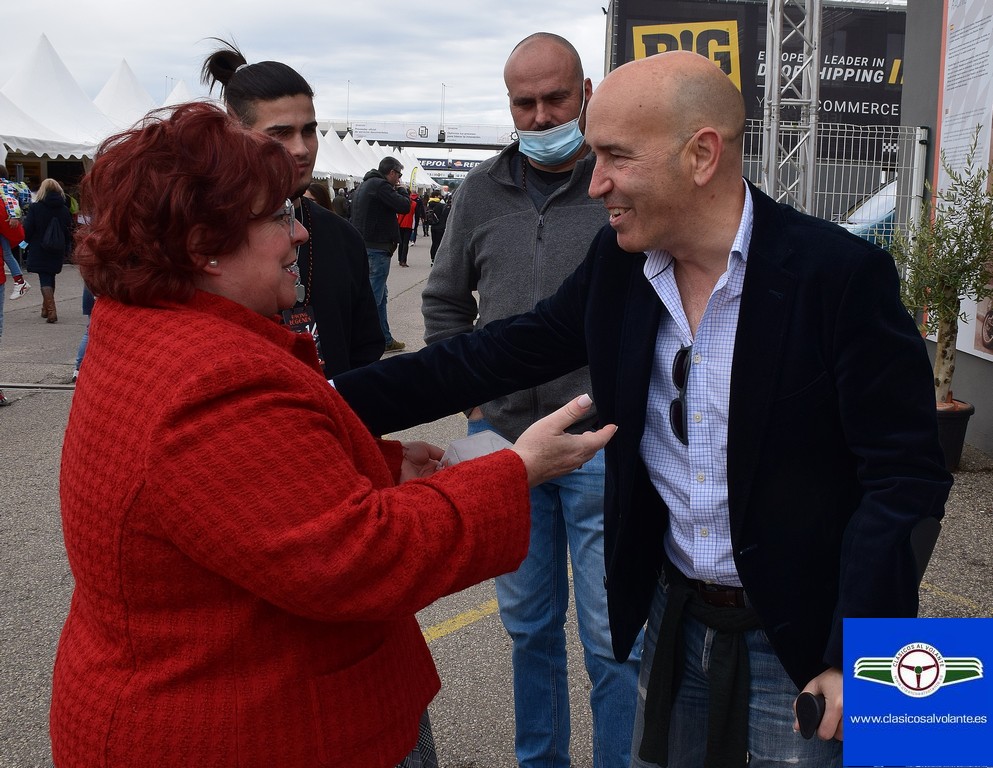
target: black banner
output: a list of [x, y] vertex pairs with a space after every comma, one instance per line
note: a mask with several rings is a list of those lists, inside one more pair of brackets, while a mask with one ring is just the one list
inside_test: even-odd
[[[607, 58], [612, 68], [632, 60], [670, 50], [691, 50], [713, 59], [735, 83], [744, 95], [748, 118], [761, 119], [766, 73], [769, 63], [765, 58], [767, 3], [763, 0], [613, 0], [612, 9], [617, 12], [616, 47]], [[819, 116], [820, 121], [864, 125], [899, 125], [906, 11], [853, 7], [826, 6], [822, 8]], [[784, 82], [796, 72], [802, 60], [802, 42], [798, 39], [785, 42], [780, 65]], [[788, 112], [783, 113], [786, 120], [792, 119]]]

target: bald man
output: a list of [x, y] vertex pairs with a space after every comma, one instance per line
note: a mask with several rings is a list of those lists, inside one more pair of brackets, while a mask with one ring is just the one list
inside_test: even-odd
[[[744, 765], [841, 766], [843, 623], [845, 617], [913, 617], [918, 611], [917, 577], [909, 533], [921, 519], [941, 518], [950, 483], [938, 445], [930, 369], [923, 342], [899, 298], [899, 279], [890, 255], [834, 225], [778, 204], [741, 178], [744, 113], [741, 96], [714, 63], [694, 53], [670, 52], [626, 64], [606, 77], [589, 102], [586, 138], [597, 160], [589, 193], [603, 201], [611, 220], [594, 241], [583, 264], [535, 311], [433, 347], [389, 369], [377, 367], [336, 384], [355, 409], [381, 431], [428, 419], [481, 395], [492, 396], [587, 363], [600, 419], [620, 427], [606, 451], [605, 527], [608, 601], [616, 658], [625, 658], [647, 620], [632, 764], [691, 768]], [[802, 690], [825, 695], [826, 709], [815, 739], [806, 742], [794, 730], [793, 698]], [[390, 377], [401, 382], [408, 399], [389, 413], [380, 408], [395, 396]]]
[[[520, 139], [472, 170], [457, 191], [422, 299], [426, 341], [432, 343], [530, 309], [540, 300], [552, 294], [582, 260], [587, 246], [609, 217], [601, 204], [587, 196], [595, 161], [583, 137], [586, 105], [593, 91], [574, 46], [558, 35], [537, 32], [521, 41], [509, 55], [504, 70], [510, 112]], [[593, 730], [593, 768], [627, 768], [636, 707], [641, 642], [624, 664], [614, 660], [607, 609], [603, 528], [604, 461], [602, 452], [580, 469], [531, 490], [532, 521], [528, 555], [518, 570], [495, 579], [501, 620], [512, 640], [516, 755], [519, 768], [568, 768], [570, 764], [570, 691], [566, 650], [566, 620], [571, 585], [590, 690]], [[534, 421], [591, 388], [586, 367], [551, 382], [490, 401], [479, 400], [467, 414], [469, 435], [491, 429], [512, 442]], [[597, 420], [595, 412], [574, 427], [581, 432]]]

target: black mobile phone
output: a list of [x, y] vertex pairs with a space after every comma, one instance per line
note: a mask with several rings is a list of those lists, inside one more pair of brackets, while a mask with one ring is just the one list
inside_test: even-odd
[[825, 709], [825, 699], [823, 695], [804, 692], [796, 697], [795, 706], [801, 736], [808, 740], [813, 738], [822, 719]]

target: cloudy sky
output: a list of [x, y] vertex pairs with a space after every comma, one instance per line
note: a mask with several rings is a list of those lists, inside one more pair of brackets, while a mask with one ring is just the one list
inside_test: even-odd
[[535, 31], [555, 32], [569, 39], [579, 50], [587, 74], [596, 85], [603, 76], [605, 31], [604, 0], [502, 0], [498, 2], [397, 2], [393, 0], [329, 0], [278, 4], [229, 0], [172, 0], [160, 3], [73, 0], [18, 3], [14, 17], [19, 34], [5, 36], [5, 68], [8, 76], [19, 58], [28, 56], [43, 32], [88, 96], [95, 97], [123, 58], [155, 101], [161, 103], [179, 80], [195, 94], [206, 93], [197, 80], [203, 59], [212, 49], [211, 36], [235, 41], [249, 61], [282, 60], [297, 69], [314, 86], [318, 119], [439, 121], [444, 93], [445, 121], [500, 125], [510, 124], [501, 70], [508, 53], [519, 40]]

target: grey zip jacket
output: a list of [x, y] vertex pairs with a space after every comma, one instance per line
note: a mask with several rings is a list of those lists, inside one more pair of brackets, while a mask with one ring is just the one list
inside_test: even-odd
[[[421, 299], [425, 325], [425, 341], [431, 343], [511, 315], [529, 311], [540, 300], [552, 294], [584, 258], [596, 233], [608, 222], [608, 214], [602, 202], [588, 198], [588, 189], [596, 159], [588, 152], [575, 166], [570, 180], [549, 197], [540, 212], [512, 174], [511, 158], [519, 151], [516, 142], [472, 170], [456, 192], [444, 236]], [[529, 425], [583, 393], [592, 394], [588, 371], [585, 367], [553, 382], [481, 404], [485, 418], [506, 438], [514, 442]], [[595, 412], [569, 430], [578, 433], [593, 428], [596, 419]]]

